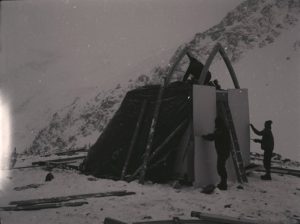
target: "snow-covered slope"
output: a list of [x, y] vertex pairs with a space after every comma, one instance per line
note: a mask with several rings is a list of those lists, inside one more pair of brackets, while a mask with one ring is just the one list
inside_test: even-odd
[[[231, 12], [218, 24], [205, 32], [196, 34], [194, 39], [190, 42], [190, 51], [201, 61], [205, 61], [215, 43], [220, 42], [231, 60], [238, 76], [241, 87], [248, 88], [249, 93], [251, 121], [259, 128], [263, 126], [263, 121], [267, 119], [274, 119], [275, 149], [285, 156], [297, 155], [295, 150], [300, 147], [296, 137], [300, 134], [299, 128], [300, 124], [297, 114], [300, 110], [298, 97], [299, 93], [299, 67], [296, 62], [300, 60], [299, 49], [299, 36], [300, 2], [289, 0], [249, 0], [244, 2]], [[122, 83], [112, 90], [91, 94], [86, 98], [79, 98], [53, 115], [50, 123], [38, 133], [27, 152], [36, 153], [63, 150], [74, 147], [81, 147], [87, 144], [93, 144], [119, 105], [126, 91], [135, 87], [151, 82], [159, 82], [157, 75], [166, 68], [154, 68], [149, 74], [142, 75], [136, 80]], [[228, 73], [219, 56], [210, 67], [214, 78], [218, 78], [224, 87], [232, 87]], [[180, 79], [189, 61], [184, 57], [174, 76]], [[180, 46], [175, 54], [184, 46]]]
[[48, 154], [48, 153], [60, 151], [64, 151], [75, 148], [85, 147], [95, 142], [104, 128], [119, 106], [127, 91], [146, 84], [150, 83], [154, 84], [159, 82], [158, 76], [160, 69], [156, 68], [151, 72], [158, 75], [152, 75], [151, 79], [146, 75], [140, 75], [137, 79], [128, 81], [125, 86], [119, 84], [112, 90], [99, 92], [91, 97], [78, 97], [70, 104], [64, 107], [53, 115], [49, 124], [38, 133], [29, 149], [25, 152], [35, 154], [44, 153]]

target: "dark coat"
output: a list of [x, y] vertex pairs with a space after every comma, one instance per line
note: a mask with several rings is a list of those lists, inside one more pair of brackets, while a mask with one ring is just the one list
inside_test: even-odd
[[216, 124], [215, 130], [213, 133], [201, 136], [206, 140], [210, 141], [214, 141], [215, 143], [216, 153], [217, 151], [218, 156], [225, 157], [223, 158], [228, 158], [230, 154], [230, 149], [231, 145], [230, 140], [230, 134], [228, 130], [224, 124]]
[[262, 139], [256, 139], [253, 141], [260, 143], [261, 143], [261, 149], [265, 150], [266, 151], [272, 152], [274, 148], [274, 140], [273, 135], [271, 129], [272, 128], [265, 128], [261, 131], [259, 131], [252, 125], [251, 124], [252, 129], [256, 135], [262, 136]]

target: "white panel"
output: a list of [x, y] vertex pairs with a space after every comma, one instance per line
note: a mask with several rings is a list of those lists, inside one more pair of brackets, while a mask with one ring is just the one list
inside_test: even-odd
[[247, 89], [230, 89], [232, 90], [228, 90], [228, 101], [232, 115], [239, 144], [241, 150], [244, 163], [245, 166], [249, 165], [250, 161], [250, 141], [249, 118], [249, 110], [248, 97], [248, 93]]
[[210, 184], [216, 184], [219, 179], [216, 168], [216, 152], [214, 142], [210, 142], [203, 140], [201, 136], [204, 134], [212, 133], [214, 130], [214, 123], [216, 116], [216, 91], [214, 87], [205, 86], [199, 85], [193, 85], [193, 120], [195, 140], [194, 155], [194, 172], [195, 176], [194, 181], [194, 186], [201, 187]]

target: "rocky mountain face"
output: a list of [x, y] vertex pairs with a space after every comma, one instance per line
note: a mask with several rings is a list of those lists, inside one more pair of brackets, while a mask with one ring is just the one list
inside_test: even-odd
[[[201, 61], [205, 61], [206, 59], [217, 42], [221, 43], [230, 59], [233, 64], [237, 63], [251, 50], [264, 48], [271, 44], [276, 44], [276, 39], [282, 34], [293, 28], [298, 24], [300, 17], [300, 0], [247, 0], [232, 11], [218, 24], [205, 32], [196, 34], [193, 40], [188, 44], [191, 53]], [[95, 142], [119, 106], [127, 91], [148, 84], [156, 84], [161, 82], [161, 77], [168, 68], [155, 67], [150, 74], [141, 75], [135, 80], [129, 80], [128, 83], [121, 83], [113, 89], [109, 91], [101, 92], [89, 99], [84, 99], [77, 97], [72, 103], [53, 114], [52, 118], [49, 124], [37, 134], [31, 145], [26, 151], [26, 153], [35, 154], [42, 154], [51, 152], [64, 151], [74, 148], [78, 148], [86, 146]], [[188, 63], [188, 58], [184, 58], [176, 69], [173, 80], [181, 79]], [[184, 46], [180, 46], [174, 54], [174, 56], [170, 61], [170, 65], [179, 53]], [[299, 40], [294, 43], [295, 50], [300, 48]]]
[[221, 22], [205, 32], [196, 34], [190, 45], [190, 51], [201, 61], [205, 61], [214, 46], [218, 41], [223, 46], [232, 63], [236, 63], [247, 51], [256, 48], [262, 48], [274, 42], [276, 38], [289, 29], [295, 26], [299, 22], [300, 6], [300, 2], [295, 0], [248, 0], [239, 5], [236, 9], [227, 14], [227, 15]]
[[59, 111], [54, 113], [48, 126], [39, 131], [31, 145], [25, 152], [31, 154], [48, 154], [51, 152], [67, 151], [68, 150], [84, 147], [94, 143], [110, 120], [119, 106], [128, 90], [134, 89], [147, 84], [155, 84], [159, 82], [158, 74], [160, 74], [160, 68], [155, 68], [152, 72], [153, 76], [141, 75], [135, 80], [129, 80], [125, 87], [120, 84], [110, 91], [104, 91], [100, 92], [95, 96], [89, 99], [83, 99], [78, 97], [70, 104], [66, 106]]

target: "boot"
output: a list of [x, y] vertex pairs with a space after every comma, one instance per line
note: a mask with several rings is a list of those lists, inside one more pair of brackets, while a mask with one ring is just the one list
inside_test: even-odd
[[267, 173], [266, 174], [261, 176], [261, 179], [264, 180], [272, 180], [271, 175]]
[[223, 182], [221, 182], [217, 185], [218, 189], [223, 190], [227, 190], [227, 183]]

